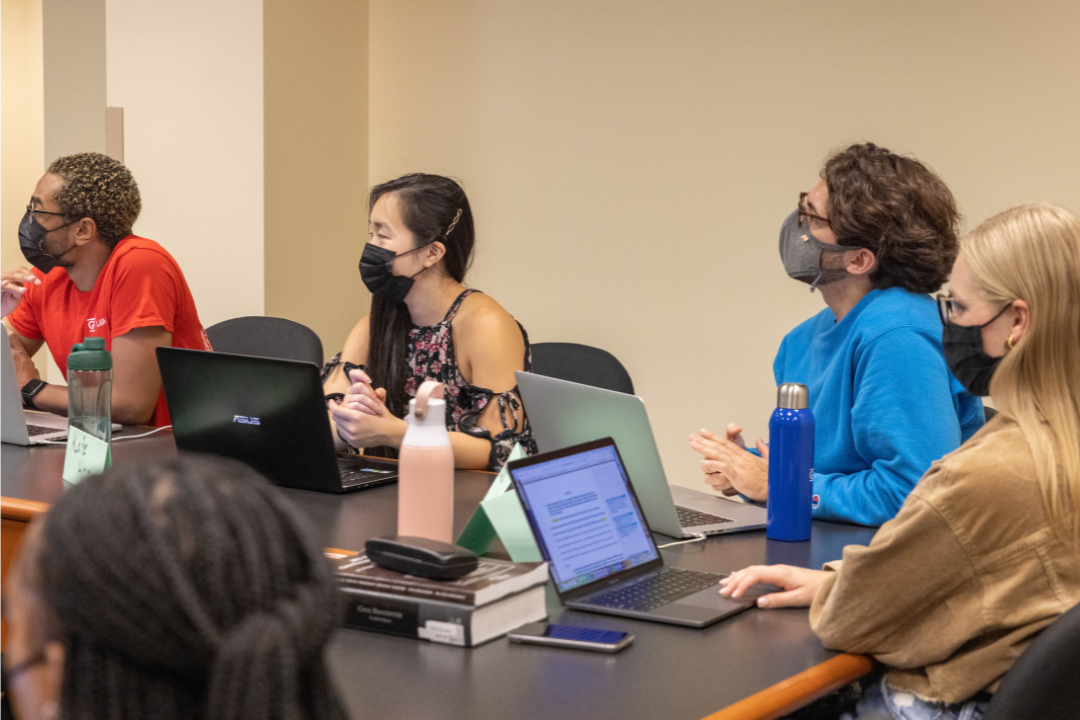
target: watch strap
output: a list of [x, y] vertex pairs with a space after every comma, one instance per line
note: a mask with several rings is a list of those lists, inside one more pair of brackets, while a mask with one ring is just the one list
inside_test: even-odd
[[38, 409], [33, 400], [34, 398], [48, 383], [38, 378], [33, 378], [22, 387], [21, 392], [23, 399], [23, 403], [24, 407], [32, 409]]

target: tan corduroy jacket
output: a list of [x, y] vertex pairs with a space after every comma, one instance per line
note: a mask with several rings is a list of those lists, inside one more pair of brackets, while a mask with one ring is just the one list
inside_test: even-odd
[[815, 596], [810, 615], [812, 627], [828, 648], [870, 654], [889, 667], [889, 684], [929, 700], [959, 702], [985, 689], [993, 693], [1002, 677], [1039, 631], [1080, 601], [1080, 555], [1053, 533], [1034, 473], [1032, 455], [1017, 425], [999, 415], [956, 451], [935, 462], [913, 490], [895, 518], [882, 526], [868, 546], [848, 546], [842, 560], [824, 566], [832, 571]]

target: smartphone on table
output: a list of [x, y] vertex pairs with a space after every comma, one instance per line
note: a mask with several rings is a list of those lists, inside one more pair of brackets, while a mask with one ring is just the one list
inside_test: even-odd
[[510, 632], [508, 636], [511, 642], [536, 644], [609, 653], [614, 653], [623, 649], [634, 640], [634, 635], [626, 632], [596, 629], [565, 625], [537, 622], [522, 626]]

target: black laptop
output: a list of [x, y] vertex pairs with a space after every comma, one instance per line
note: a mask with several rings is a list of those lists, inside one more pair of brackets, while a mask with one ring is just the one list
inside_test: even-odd
[[178, 450], [222, 455], [245, 462], [279, 486], [334, 493], [350, 492], [396, 481], [397, 463], [336, 454], [317, 365], [311, 363], [159, 346], [157, 356]]
[[569, 608], [700, 628], [753, 607], [760, 592], [736, 600], [719, 596], [721, 574], [665, 566], [612, 438], [606, 438], [508, 463], [511, 477], [561, 601]]

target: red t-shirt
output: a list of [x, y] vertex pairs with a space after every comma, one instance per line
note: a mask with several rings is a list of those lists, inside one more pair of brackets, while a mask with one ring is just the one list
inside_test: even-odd
[[[212, 350], [199, 320], [193, 298], [178, 264], [164, 248], [154, 241], [129, 234], [116, 245], [91, 290], [80, 292], [63, 268], [55, 268], [46, 275], [35, 269], [34, 273], [43, 280], [41, 285], [29, 285], [19, 305], [7, 318], [18, 333], [29, 339], [44, 339], [66, 379], [67, 361], [71, 346], [91, 336], [104, 337], [107, 349], [111, 350], [112, 339], [123, 335], [135, 328], [161, 326], [172, 333], [172, 347], [205, 350]], [[155, 427], [171, 424], [163, 390], [159, 396], [152, 420]]]

